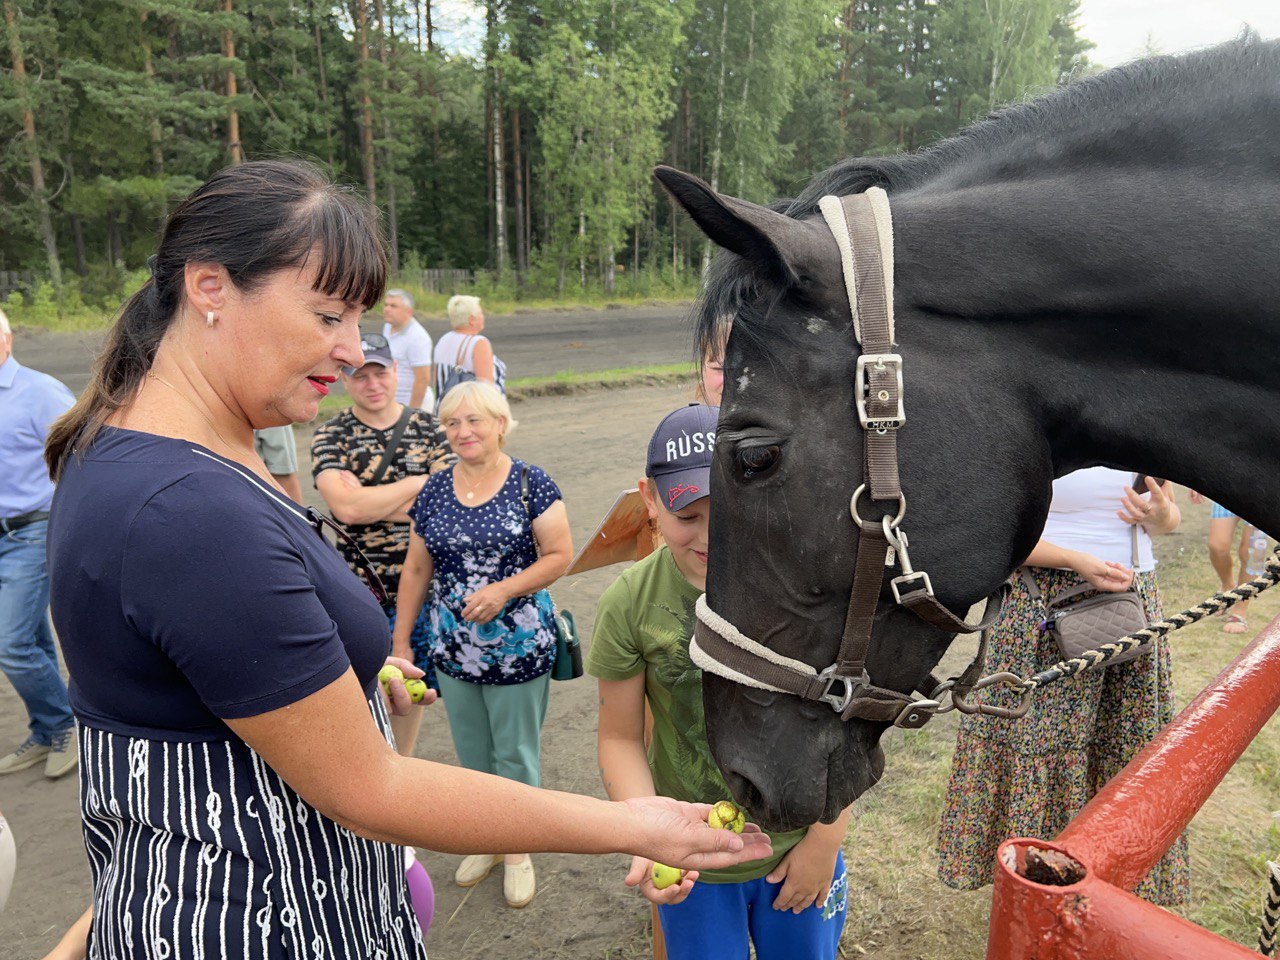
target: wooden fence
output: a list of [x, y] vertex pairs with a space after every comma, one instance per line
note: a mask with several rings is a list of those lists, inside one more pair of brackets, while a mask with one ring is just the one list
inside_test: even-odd
[[0, 300], [5, 299], [11, 292], [18, 291], [28, 296], [35, 291], [36, 279], [36, 273], [29, 271], [0, 271]]
[[453, 269], [436, 268], [420, 270], [420, 284], [428, 292], [436, 294], [453, 294], [471, 286], [474, 281], [474, 275], [472, 271], [464, 269]]

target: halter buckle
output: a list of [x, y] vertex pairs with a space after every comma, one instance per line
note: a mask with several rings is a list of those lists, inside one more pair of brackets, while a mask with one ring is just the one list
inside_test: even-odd
[[[864, 430], [885, 431], [891, 429], [895, 430], [901, 428], [906, 422], [903, 400], [904, 381], [901, 354], [862, 354], [857, 359], [855, 375], [855, 401], [860, 422]], [[896, 378], [896, 409], [890, 418], [872, 419], [869, 415], [867, 407], [870, 391], [867, 374], [868, 364], [877, 372], [890, 371]]]
[[902, 585], [910, 583], [917, 583], [921, 585], [910, 589], [907, 592], [915, 592], [921, 590], [928, 596], [933, 597], [934, 593], [929, 576], [925, 571], [913, 571], [894, 578], [890, 582], [890, 587], [896, 603], [902, 604]]
[[[832, 664], [818, 674], [818, 679], [826, 682], [823, 692], [818, 699], [822, 702], [828, 703], [838, 714], [842, 714], [852, 701], [858, 689], [871, 683], [868, 675], [864, 668], [860, 680], [836, 674], [837, 664]], [[843, 694], [837, 695], [831, 692], [832, 687], [837, 681], [843, 685]]]

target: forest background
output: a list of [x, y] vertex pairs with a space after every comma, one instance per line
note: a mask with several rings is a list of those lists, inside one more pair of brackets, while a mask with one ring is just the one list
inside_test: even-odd
[[[808, 178], [839, 159], [922, 148], [994, 109], [1094, 69], [1076, 27], [1079, 0], [514, 0], [475, 7], [485, 26], [473, 43], [441, 33], [437, 0], [275, 0], [2, 0], [4, 41], [0, 46], [0, 298], [13, 322], [99, 326], [145, 277], [145, 263], [170, 208], [211, 173], [229, 163], [264, 157], [307, 156], [365, 192], [383, 216], [396, 283], [424, 295], [428, 311], [462, 288], [503, 303], [679, 298], [693, 295], [711, 247], [655, 187], [650, 170], [660, 161], [694, 172], [722, 191], [760, 202], [794, 194]], [[442, 267], [470, 271], [443, 277], [425, 272]]]

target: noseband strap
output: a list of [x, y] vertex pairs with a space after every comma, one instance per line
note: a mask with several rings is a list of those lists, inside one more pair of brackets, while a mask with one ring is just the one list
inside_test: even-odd
[[[837, 661], [820, 671], [798, 660], [784, 657], [744, 635], [707, 605], [705, 595], [697, 603], [697, 626], [689, 651], [700, 668], [746, 685], [830, 704], [844, 720], [856, 718], [909, 727], [920, 727], [939, 709], [939, 702], [872, 685], [865, 666], [886, 567], [901, 566], [901, 574], [889, 581], [894, 600], [933, 626], [952, 634], [983, 631], [998, 619], [1009, 588], [1007, 583], [990, 596], [982, 622], [970, 624], [937, 601], [928, 574], [911, 568], [906, 532], [901, 526], [908, 505], [899, 478], [897, 432], [905, 423], [903, 361], [894, 349], [892, 220], [887, 194], [876, 186], [859, 195], [822, 197], [818, 206], [839, 248], [855, 336], [860, 347], [853, 395], [864, 437], [864, 484], [853, 493], [849, 509], [859, 532], [853, 584]], [[960, 676], [944, 682], [930, 674], [926, 698], [946, 687], [964, 689], [977, 679], [985, 649], [985, 634], [976, 659]], [[864, 517], [859, 505], [865, 493], [875, 515]]]

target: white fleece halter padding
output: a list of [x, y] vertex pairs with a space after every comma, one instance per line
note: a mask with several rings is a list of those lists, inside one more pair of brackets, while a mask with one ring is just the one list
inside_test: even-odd
[[[861, 345], [862, 339], [861, 326], [857, 306], [854, 251], [841, 199], [831, 194], [820, 199], [819, 208], [839, 248], [843, 273], [857, 340]], [[886, 191], [879, 187], [871, 187], [864, 192], [870, 203], [879, 242], [885, 283], [890, 343], [897, 344], [893, 301], [894, 265], [892, 215]]]
[[[710, 609], [703, 593], [696, 602], [695, 611], [698, 619], [723, 639], [760, 658], [802, 675], [817, 676], [818, 671], [806, 663], [783, 656], [744, 635], [733, 625]], [[695, 664], [705, 671], [716, 674], [739, 683], [770, 691], [782, 693], [788, 692], [746, 676], [716, 661], [698, 646], [695, 638], [690, 641], [690, 654]]]

